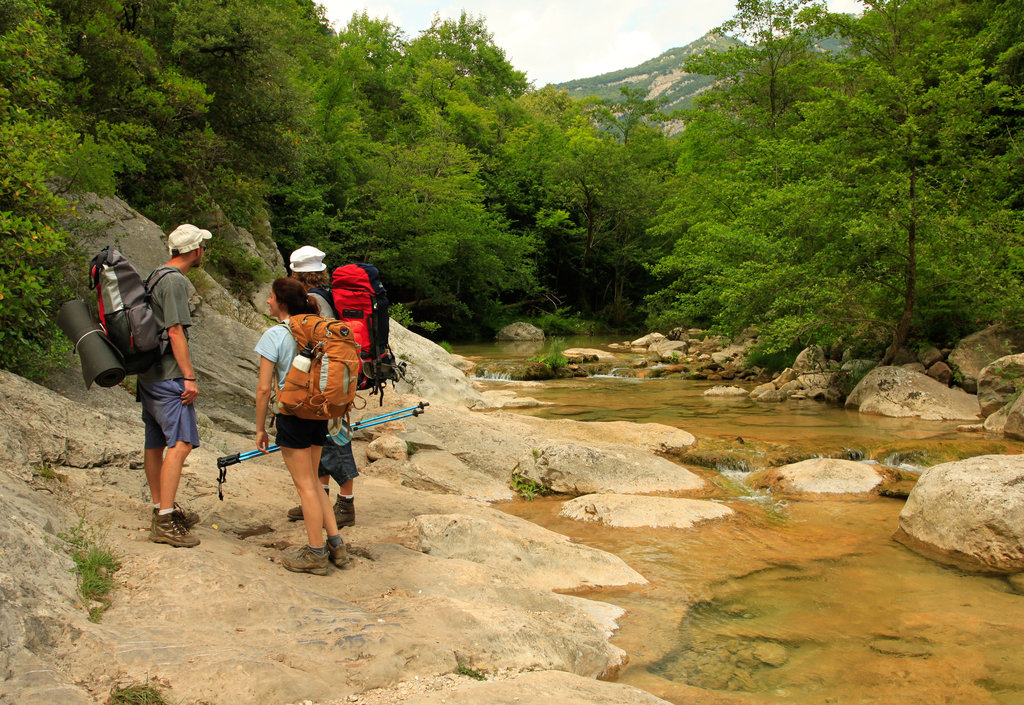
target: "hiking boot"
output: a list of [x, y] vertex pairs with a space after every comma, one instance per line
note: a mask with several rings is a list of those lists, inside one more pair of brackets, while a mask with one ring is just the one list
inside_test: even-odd
[[327, 545], [328, 554], [331, 562], [338, 568], [342, 568], [346, 567], [350, 559], [344, 543], [334, 546], [328, 542]]
[[[299, 521], [303, 519], [303, 513], [302, 509], [301, 504], [292, 508], [287, 511], [287, 517], [289, 521]], [[329, 490], [325, 488], [325, 493], [329, 494]]]
[[[191, 529], [200, 522], [200, 517], [197, 512], [183, 508], [175, 502], [172, 514], [178, 522], [184, 524], [186, 528]], [[158, 515], [158, 509], [154, 507], [153, 512], [154, 517]]]
[[294, 572], [309, 573], [319, 575], [326, 575], [328, 571], [328, 556], [326, 552], [322, 555], [317, 555], [307, 544], [291, 551], [282, 558], [281, 562], [285, 569]]
[[154, 515], [151, 526], [150, 540], [154, 542], [168, 544], [175, 547], [194, 547], [200, 544], [200, 539], [191, 534], [188, 526], [176, 519], [174, 513], [166, 515]]
[[353, 526], [355, 522], [354, 499], [348, 499], [338, 496], [334, 505], [333, 510], [338, 528], [349, 526]]

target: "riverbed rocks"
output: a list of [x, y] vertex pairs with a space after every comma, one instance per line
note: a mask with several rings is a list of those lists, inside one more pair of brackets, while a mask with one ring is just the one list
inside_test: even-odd
[[756, 486], [770, 487], [785, 493], [828, 494], [860, 494], [870, 492], [883, 482], [885, 475], [879, 468], [860, 462], [830, 458], [812, 458], [806, 460], [768, 470], [758, 475], [753, 481]]
[[507, 325], [496, 333], [495, 339], [499, 341], [528, 341], [545, 340], [545, 333], [539, 328], [529, 323], [520, 321]]
[[708, 397], [731, 398], [744, 398], [750, 396], [749, 392], [743, 388], [729, 385], [717, 385], [704, 391], [703, 396]]
[[980, 418], [981, 412], [977, 397], [956, 388], [949, 388], [925, 375], [898, 367], [888, 366], [871, 370], [857, 385], [846, 400], [846, 407], [856, 409], [863, 413], [869, 413], [895, 417], [916, 417], [933, 420], [974, 420]]
[[705, 488], [705, 483], [699, 476], [666, 459], [653, 456], [643, 460], [627, 454], [568, 443], [554, 443], [531, 449], [520, 456], [513, 470], [514, 474], [536, 483], [553, 492], [572, 495], [599, 493], [620, 493], [629, 494], [659, 492], [698, 491]]
[[611, 494], [589, 494], [564, 502], [558, 515], [580, 521], [595, 522], [614, 527], [690, 528], [701, 522], [724, 518], [735, 514], [732, 509], [720, 503], [704, 500], [681, 498]]
[[933, 466], [923, 472], [900, 514], [896, 539], [930, 557], [971, 569], [1000, 573], [1024, 573], [1024, 456], [988, 455]]

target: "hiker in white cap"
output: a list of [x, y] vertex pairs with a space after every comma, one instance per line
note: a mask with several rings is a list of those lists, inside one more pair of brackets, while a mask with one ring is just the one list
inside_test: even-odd
[[196, 374], [190, 357], [188, 330], [191, 325], [187, 272], [201, 265], [211, 233], [191, 224], [182, 224], [168, 235], [169, 261], [149, 275], [147, 286], [157, 273], [166, 270], [155, 282], [150, 292], [152, 309], [162, 332], [163, 348], [161, 357], [151, 368], [138, 376], [137, 392], [143, 408], [142, 417], [145, 423], [144, 466], [154, 505], [150, 537], [152, 541], [179, 547], [193, 547], [201, 543], [190, 531], [199, 520], [197, 513], [180, 508], [175, 501], [183, 465], [191, 450], [200, 445], [194, 402], [199, 395]]

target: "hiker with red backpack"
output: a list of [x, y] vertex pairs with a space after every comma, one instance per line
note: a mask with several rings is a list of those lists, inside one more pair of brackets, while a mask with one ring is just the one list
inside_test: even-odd
[[[318, 468], [318, 478], [323, 491], [329, 495], [329, 480], [332, 476], [339, 485], [339, 494], [333, 506], [334, 517], [339, 528], [355, 525], [354, 494], [354, 480], [359, 474], [350, 443], [340, 445], [329, 440], [324, 445]], [[310, 297], [317, 305], [320, 316], [327, 319], [337, 319], [327, 290], [330, 285], [330, 276], [323, 261], [325, 253], [315, 247], [306, 245], [292, 252], [290, 259], [290, 268], [294, 279], [302, 283]], [[303, 520], [302, 505], [288, 509], [287, 518], [291, 521]]]
[[201, 265], [211, 233], [190, 224], [183, 224], [170, 233], [168, 240], [170, 260], [147, 277], [146, 286], [150, 305], [163, 341], [159, 356], [149, 368], [138, 373], [137, 395], [142, 404], [145, 433], [144, 466], [154, 505], [150, 536], [152, 541], [178, 547], [194, 547], [201, 542], [190, 530], [199, 522], [199, 516], [176, 505], [175, 499], [184, 463], [192, 449], [200, 446], [194, 403], [199, 395], [196, 374], [190, 358], [188, 330], [192, 323], [190, 312], [188, 283], [185, 274]]
[[[358, 372], [358, 348], [347, 325], [339, 321], [329, 321], [317, 315], [318, 310], [301, 283], [291, 277], [274, 280], [268, 303], [272, 315], [281, 322], [264, 332], [255, 349], [260, 356], [256, 403], [256, 447], [265, 453], [270, 443], [266, 427], [272, 391], [277, 389], [276, 440], [299, 495], [308, 543], [285, 555], [281, 563], [288, 571], [326, 575], [329, 561], [340, 568], [345, 566], [349, 559], [328, 499], [317, 482], [317, 468], [328, 431], [328, 420], [345, 416], [354, 396]], [[323, 538], [323, 529], [327, 531], [327, 543]]]

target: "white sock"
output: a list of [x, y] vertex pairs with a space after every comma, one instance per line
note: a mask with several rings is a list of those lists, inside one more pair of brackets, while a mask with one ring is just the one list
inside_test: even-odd
[[325, 493], [329, 494], [329, 484], [325, 484], [321, 486], [325, 492]]
[[352, 500], [354, 499], [354, 495], [350, 495], [341, 495], [339, 496], [346, 500]]
[[154, 509], [159, 510], [160, 508], [160, 503], [155, 501], [153, 505]]
[[169, 509], [162, 509], [158, 512], [160, 516], [163, 516], [168, 515], [173, 513], [173, 508]]

